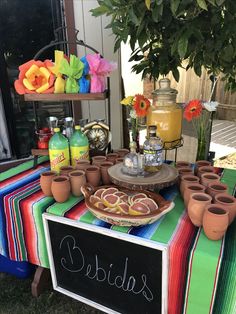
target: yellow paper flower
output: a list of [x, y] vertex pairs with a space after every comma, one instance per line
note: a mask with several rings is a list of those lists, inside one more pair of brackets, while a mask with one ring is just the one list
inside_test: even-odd
[[125, 105], [132, 105], [132, 104], [134, 97], [133, 96], [129, 96], [125, 98], [120, 102], [120, 104]]
[[54, 55], [55, 55], [55, 59], [54, 66], [50, 67], [50, 71], [55, 74], [56, 78], [55, 85], [54, 83], [55, 90], [54, 88], [54, 93], [64, 93], [65, 91], [65, 81], [62, 77], [62, 75], [59, 70], [61, 63], [64, 57], [64, 53], [63, 51], [55, 50]]

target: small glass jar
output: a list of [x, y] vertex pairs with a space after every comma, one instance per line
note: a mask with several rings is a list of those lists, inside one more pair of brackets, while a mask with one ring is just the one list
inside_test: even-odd
[[164, 78], [159, 81], [159, 89], [153, 90], [153, 105], [149, 108], [147, 118], [147, 126], [152, 125], [157, 125], [159, 134], [163, 142], [163, 149], [169, 149], [174, 148], [179, 142], [181, 138], [182, 130], [182, 108], [178, 105], [176, 103], [177, 90], [170, 87], [170, 79]]
[[156, 135], [157, 129], [156, 125], [153, 125], [148, 127], [148, 135], [143, 145], [144, 161], [144, 171], [154, 173], [152, 172], [157, 172], [161, 169], [163, 161], [162, 156], [163, 143], [161, 139]]
[[139, 155], [136, 151], [137, 146], [136, 142], [131, 142], [130, 145], [130, 152], [126, 155], [124, 157], [122, 169], [123, 172], [128, 175], [137, 176], [139, 173], [140, 172], [139, 167]]

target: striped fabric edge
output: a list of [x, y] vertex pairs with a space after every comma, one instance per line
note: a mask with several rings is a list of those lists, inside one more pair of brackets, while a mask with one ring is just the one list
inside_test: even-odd
[[[214, 304], [217, 291], [217, 286], [219, 278], [220, 271], [223, 259], [223, 255], [225, 244], [225, 237], [223, 237], [223, 239], [218, 241], [214, 241], [208, 240], [211, 245], [210, 248], [216, 248], [216, 245], [220, 244], [218, 251], [219, 252], [214, 254], [218, 254], [217, 259], [214, 266], [214, 269], [211, 270], [212, 282], [211, 281], [212, 287], [209, 306], [208, 310], [206, 310], [206, 313], [212, 313], [213, 311]], [[190, 261], [188, 272], [187, 286], [186, 289], [184, 304], [183, 313], [187, 313], [194, 314], [194, 311], [188, 311], [188, 305], [190, 293], [190, 284], [192, 277], [192, 268], [193, 262], [196, 257], [195, 255], [198, 250], [198, 245], [203, 242], [201, 241], [206, 237], [202, 228], [200, 228], [199, 231], [199, 235], [196, 239], [194, 250], [191, 252]], [[231, 188], [232, 181], [231, 183], [232, 177], [232, 172], [230, 171], [223, 170], [221, 174], [221, 181], [227, 184], [229, 180], [230, 186]], [[192, 292], [190, 297], [194, 298], [193, 292]], [[200, 280], [200, 277], [198, 277], [198, 280]], [[208, 293], [210, 293], [210, 290], [208, 290]], [[214, 274], [214, 279], [213, 276], [213, 272]]]
[[[30, 160], [21, 164], [11, 168], [1, 173], [0, 174], [0, 183], [3, 181], [15, 176], [27, 170], [33, 169], [34, 159]], [[40, 156], [38, 159], [38, 164], [37, 168], [44, 166], [44, 162], [47, 168], [49, 164], [47, 161], [49, 160], [48, 156]]]
[[35, 182], [27, 184], [27, 185], [7, 195], [4, 199], [6, 223], [7, 237], [9, 254], [8, 258], [18, 261], [22, 261], [26, 260], [27, 253], [23, 236], [23, 228], [22, 219], [20, 213], [19, 204], [20, 200], [36, 192], [40, 189], [39, 180], [36, 180]]
[[183, 301], [185, 290], [185, 282], [188, 265], [188, 260], [189, 252], [192, 247], [193, 240], [196, 234], [196, 229], [190, 221], [186, 212], [185, 211], [179, 220], [178, 227], [175, 231], [170, 241], [169, 254], [169, 264], [168, 287], [168, 314], [175, 314], [180, 313], [183, 305]]

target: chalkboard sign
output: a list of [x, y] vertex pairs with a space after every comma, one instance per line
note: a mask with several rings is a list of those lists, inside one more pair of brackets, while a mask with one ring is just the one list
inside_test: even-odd
[[65, 218], [47, 214], [43, 214], [44, 224], [52, 277], [54, 289], [61, 292], [108, 313], [151, 314], [167, 313], [167, 248], [154, 242], [100, 227], [78, 222]]

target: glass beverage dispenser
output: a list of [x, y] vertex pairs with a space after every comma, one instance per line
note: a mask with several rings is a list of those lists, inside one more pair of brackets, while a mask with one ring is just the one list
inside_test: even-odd
[[150, 125], [157, 125], [158, 133], [163, 142], [163, 148], [168, 149], [175, 148], [179, 143], [181, 138], [182, 130], [182, 108], [176, 104], [176, 98], [178, 91], [170, 87], [170, 81], [168, 78], [164, 78], [159, 81], [159, 89], [153, 90], [153, 103], [148, 112], [147, 119], [147, 127]]

